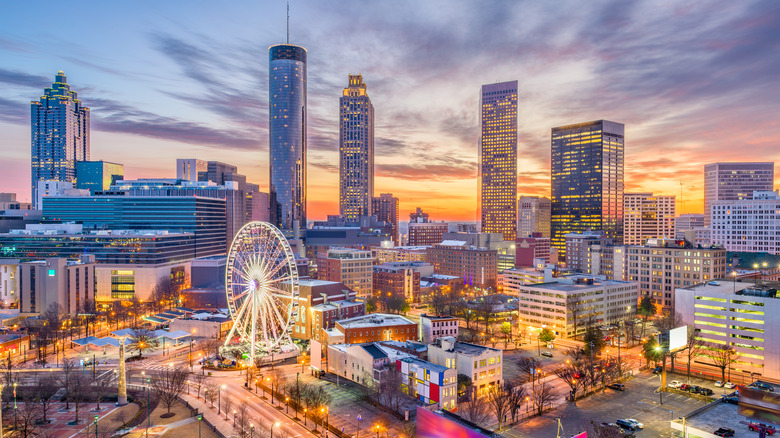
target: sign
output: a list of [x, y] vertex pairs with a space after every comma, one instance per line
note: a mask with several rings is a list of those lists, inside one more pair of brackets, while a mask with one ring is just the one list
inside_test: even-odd
[[668, 351], [674, 351], [683, 348], [687, 345], [688, 341], [688, 332], [687, 325], [670, 330], [669, 335], [669, 346]]

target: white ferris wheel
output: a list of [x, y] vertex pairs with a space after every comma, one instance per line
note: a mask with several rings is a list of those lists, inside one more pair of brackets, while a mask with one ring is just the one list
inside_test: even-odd
[[256, 358], [267, 356], [284, 347], [293, 344], [290, 337], [298, 309], [299, 284], [297, 268], [293, 253], [287, 240], [278, 228], [266, 222], [251, 222], [241, 228], [234, 239], [228, 253], [226, 269], [226, 284], [227, 302], [234, 324], [227, 337], [224, 346], [228, 348], [237, 346], [249, 354], [250, 362], [255, 363]]

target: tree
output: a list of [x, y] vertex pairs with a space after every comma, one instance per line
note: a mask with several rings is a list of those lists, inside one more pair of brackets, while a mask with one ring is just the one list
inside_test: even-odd
[[625, 435], [625, 431], [618, 426], [614, 424], [609, 424], [605, 423], [597, 424], [591, 420], [591, 429], [588, 434], [588, 437], [593, 436], [596, 438], [623, 438]]
[[519, 379], [504, 381], [505, 390], [508, 395], [508, 405], [509, 414], [511, 415], [513, 424], [516, 420], [516, 416], [525, 400], [526, 388]]
[[[684, 324], [682, 315], [675, 311], [670, 310], [666, 310], [660, 318], [655, 321], [655, 326], [660, 333], [669, 333], [673, 329], [683, 326]], [[674, 369], [674, 362], [676, 353], [669, 352], [669, 356], [671, 360], [672, 371]], [[664, 367], [665, 365], [665, 359], [664, 361]]]
[[593, 355], [599, 355], [605, 344], [601, 331], [598, 327], [594, 326], [589, 326], [586, 331], [584, 337], [584, 349], [586, 354], [590, 356], [592, 348]]
[[67, 400], [73, 403], [75, 410], [75, 423], [78, 424], [79, 420], [79, 408], [83, 406], [86, 399], [90, 396], [92, 391], [89, 379], [84, 373], [75, 372], [69, 377], [70, 387], [67, 394]]
[[541, 363], [536, 359], [532, 357], [525, 358], [520, 358], [517, 363], [518, 369], [525, 380], [526, 381], [533, 381], [538, 369], [541, 367]]
[[442, 292], [441, 287], [438, 287], [432, 292], [429, 307], [430, 311], [435, 315], [445, 315], [447, 310], [447, 305], [448, 301]]
[[689, 326], [687, 336], [687, 344], [685, 350], [687, 361], [687, 381], [690, 382], [691, 364], [693, 359], [701, 355], [703, 350], [704, 345], [704, 341], [697, 337], [698, 333], [693, 326]]
[[159, 347], [159, 341], [153, 332], [147, 329], [134, 329], [129, 336], [129, 341], [126, 345], [127, 351], [137, 351], [139, 357], [142, 357], [143, 352]]
[[648, 363], [651, 361], [653, 361], [657, 367], [658, 361], [662, 358], [663, 354], [663, 349], [654, 336], [651, 336], [643, 345], [643, 355]]
[[300, 409], [302, 405], [303, 389], [303, 384], [301, 384], [299, 379], [295, 378], [297, 379], [286, 386], [286, 393], [289, 398], [289, 402], [295, 411], [296, 418]]
[[218, 399], [220, 387], [215, 381], [209, 380], [206, 384], [204, 392], [204, 397], [210, 404], [213, 409], [214, 406], [214, 401]]
[[568, 302], [567, 307], [567, 311], [569, 315], [571, 315], [572, 320], [573, 324], [574, 339], [577, 340], [578, 330], [578, 319], [580, 312], [580, 302], [572, 300]]
[[473, 384], [471, 377], [464, 374], [457, 374], [457, 395], [459, 400], [463, 397], [470, 391]]
[[233, 401], [232, 396], [231, 396], [229, 391], [225, 391], [225, 394], [221, 397], [222, 409], [225, 413], [225, 420], [228, 420], [228, 415], [230, 411], [233, 406]]
[[286, 379], [286, 375], [281, 369], [277, 367], [273, 367], [270, 372], [270, 376], [271, 380], [270, 382], [272, 391], [275, 393], [279, 393], [281, 388], [285, 388]]
[[410, 308], [406, 298], [399, 294], [394, 294], [388, 297], [386, 303], [388, 313], [404, 313], [408, 312]]
[[623, 321], [624, 329], [626, 338], [627, 346], [634, 342], [634, 338], [636, 330], [636, 322], [633, 318], [631, 319], [627, 319]]
[[15, 410], [15, 420], [16, 430], [15, 436], [19, 438], [30, 438], [37, 435], [38, 427], [37, 421], [41, 413], [38, 405], [32, 402], [32, 400], [25, 398], [25, 402], [19, 408]]
[[637, 314], [643, 318], [642, 329], [642, 336], [644, 339], [646, 324], [649, 317], [655, 315], [656, 311], [656, 305], [653, 300], [650, 296], [645, 296], [641, 298], [641, 299], [637, 309]]
[[91, 299], [84, 298], [79, 304], [79, 308], [78, 312], [85, 327], [85, 336], [89, 336], [89, 330], [90, 324], [95, 324], [97, 320], [97, 307], [95, 301]]
[[489, 408], [483, 397], [479, 396], [477, 390], [469, 391], [467, 401], [459, 403], [459, 411], [464, 418], [478, 425], [485, 425], [490, 416]]
[[496, 416], [498, 423], [498, 429], [501, 430], [504, 421], [509, 412], [509, 394], [503, 385], [495, 385], [487, 391], [486, 399], [487, 403], [495, 416]]
[[170, 408], [184, 391], [186, 384], [188, 373], [187, 369], [182, 367], [175, 368], [171, 367], [155, 377], [151, 378], [150, 384], [152, 393], [167, 407], [167, 414], [170, 414]]
[[552, 403], [552, 402], [558, 394], [554, 391], [553, 387], [546, 384], [546, 382], [542, 382], [537, 388], [533, 396], [534, 403], [538, 413], [540, 416], [544, 410], [544, 406]]
[[157, 282], [152, 291], [152, 297], [153, 307], [160, 308], [167, 305], [170, 308], [179, 301], [179, 294], [182, 286], [172, 279], [171, 276], [166, 275], [160, 278]]
[[380, 383], [380, 392], [381, 398], [385, 401], [385, 405], [390, 408], [396, 413], [399, 413], [400, 407], [405, 396], [404, 387], [408, 391], [409, 382], [405, 382], [402, 373], [393, 366], [389, 366], [384, 374]]
[[476, 309], [478, 316], [482, 319], [485, 329], [484, 329], [486, 334], [490, 335], [491, 331], [491, 322], [495, 314], [493, 304], [488, 301], [484, 300], [477, 304]]
[[713, 365], [721, 370], [722, 377], [721, 381], [726, 382], [726, 369], [737, 360], [738, 354], [735, 350], [727, 345], [713, 344], [706, 344], [704, 347], [703, 355], [707, 356]]
[[192, 379], [193, 383], [197, 388], [197, 396], [195, 397], [199, 398], [200, 396], [201, 389], [205, 388], [206, 384], [209, 379], [205, 374], [193, 374], [190, 378]]
[[52, 398], [57, 392], [59, 387], [56, 380], [52, 374], [45, 374], [36, 376], [36, 378], [33, 389], [34, 400], [40, 407], [39, 411], [42, 415], [44, 423], [48, 423], [47, 414], [53, 402]]
[[512, 340], [512, 328], [511, 324], [507, 321], [506, 321], [501, 324], [500, 330], [503, 336], [504, 340], [504, 347], [506, 350], [507, 346], [507, 342]]
[[[60, 383], [64, 389], [65, 387], [66, 394], [72, 390], [72, 383], [71, 379], [76, 373], [76, 362], [69, 358], [64, 358], [62, 364], [62, 371], [59, 373]], [[70, 409], [70, 397], [66, 397], [66, 410]]]
[[[320, 408], [326, 407], [332, 402], [332, 397], [326, 392], [322, 386], [307, 384], [303, 392], [303, 401], [312, 418], [316, 420], [321, 416]], [[316, 429], [316, 421], [315, 423], [315, 431]]]
[[588, 368], [582, 364], [577, 362], [571, 362], [571, 361], [565, 365], [558, 368], [554, 371], [555, 375], [565, 383], [570, 389], [570, 400], [576, 404], [576, 398], [577, 392], [580, 388], [584, 388], [587, 382]]
[[93, 395], [94, 395], [97, 401], [96, 408], [99, 412], [100, 408], [100, 403], [105, 396], [113, 390], [114, 386], [112, 385], [113, 381], [113, 377], [112, 373], [107, 372], [97, 376], [93, 381], [91, 385]]
[[474, 318], [476, 314], [472, 311], [468, 305], [469, 304], [464, 304], [462, 307], [461, 312], [461, 316], [463, 319], [466, 325], [466, 329], [470, 331], [470, 324], [471, 322]]
[[252, 417], [249, 411], [247, 401], [241, 401], [238, 406], [236, 413], [234, 415], [234, 426], [238, 431], [239, 438], [245, 438], [251, 435], [250, 431], [252, 423]]
[[379, 300], [374, 296], [369, 296], [366, 300], [366, 313], [373, 313], [377, 311], [379, 307]]
[[556, 337], [554, 333], [551, 329], [547, 328], [544, 328], [540, 331], [539, 336], [539, 341], [546, 344], [547, 343], [552, 342]]

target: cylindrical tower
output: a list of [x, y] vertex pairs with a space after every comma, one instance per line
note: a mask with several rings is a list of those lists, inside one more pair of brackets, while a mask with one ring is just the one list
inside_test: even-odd
[[282, 230], [292, 230], [296, 221], [302, 228], [306, 228], [306, 104], [307, 100], [306, 71], [307, 52], [303, 47], [287, 44], [280, 44], [269, 47], [269, 167], [269, 182], [270, 222]]

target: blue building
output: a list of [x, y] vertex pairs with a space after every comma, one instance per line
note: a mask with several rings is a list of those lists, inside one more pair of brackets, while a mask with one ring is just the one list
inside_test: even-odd
[[124, 177], [124, 169], [122, 164], [113, 163], [104, 161], [80, 161], [76, 163], [76, 188], [81, 189], [89, 189], [91, 194], [111, 189], [111, 185], [115, 184]]
[[[76, 162], [90, 160], [90, 111], [78, 98], [77, 92], [71, 90], [64, 73], [59, 71], [51, 88], [45, 88], [40, 100], [31, 102], [31, 171], [32, 201], [37, 204], [37, 182], [46, 180], [76, 183]], [[40, 210], [40, 204], [33, 207]]]
[[306, 70], [307, 52], [303, 47], [286, 44], [282, 44], [269, 47], [269, 151], [270, 155], [269, 182], [270, 192], [269, 196], [270, 222], [284, 230], [290, 230], [306, 226], [306, 150], [307, 144], [306, 123], [307, 101]]

